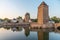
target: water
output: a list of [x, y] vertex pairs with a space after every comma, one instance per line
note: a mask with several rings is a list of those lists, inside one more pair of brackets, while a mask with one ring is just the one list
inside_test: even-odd
[[0, 28], [0, 40], [60, 40], [60, 34], [59, 30], [55, 30], [47, 29], [35, 29], [23, 28], [22, 27], [18, 28], [11, 28], [7, 27], [9, 28], [6, 27], [4, 28]]

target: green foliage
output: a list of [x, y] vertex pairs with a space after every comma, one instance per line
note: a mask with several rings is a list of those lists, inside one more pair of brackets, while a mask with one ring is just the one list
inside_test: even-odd
[[4, 18], [3, 20], [8, 22], [9, 24], [11, 21], [11, 20], [7, 18]]
[[4, 20], [10, 20], [8, 18], [4, 18]]
[[4, 20], [0, 18], [1, 22], [2, 21]]
[[17, 19], [22, 19], [22, 17], [20, 16], [18, 16]]
[[32, 19], [31, 18], [32, 22], [37, 22], [37, 19]]
[[56, 23], [59, 23], [60, 22], [60, 18], [59, 18], [55, 16], [50, 19], [52, 20]]

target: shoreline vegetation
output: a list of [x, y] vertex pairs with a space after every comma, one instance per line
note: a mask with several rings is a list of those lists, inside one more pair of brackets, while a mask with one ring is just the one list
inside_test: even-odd
[[[55, 16], [54, 16], [49, 19], [53, 21], [56, 23], [60, 23], [60, 18]], [[1, 17], [0, 20], [1, 21], [7, 21], [8, 23], [11, 22], [12, 19], [6, 18], [2, 19]], [[17, 16], [19, 17], [13, 18], [14, 20], [18, 19], [22, 19], [24, 22], [24, 18], [23, 20], [21, 16]], [[31, 19], [32, 22], [37, 22], [38, 19], [37, 18], [33, 19], [35, 18]]]

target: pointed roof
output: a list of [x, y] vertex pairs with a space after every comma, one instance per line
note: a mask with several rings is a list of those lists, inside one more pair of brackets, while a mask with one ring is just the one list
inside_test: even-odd
[[27, 12], [25, 15], [26, 16], [27, 15], [31, 15]]
[[38, 6], [44, 5], [48, 6], [44, 1]]
[[47, 5], [44, 1], [40, 4], [43, 5]]

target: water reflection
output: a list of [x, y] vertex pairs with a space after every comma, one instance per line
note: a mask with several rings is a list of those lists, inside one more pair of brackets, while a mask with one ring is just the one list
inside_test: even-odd
[[[6, 40], [5, 39], [15, 39], [18, 40], [19, 39], [19, 40], [55, 40], [56, 39], [57, 40], [57, 38], [55, 36], [57, 34], [59, 33], [59, 35], [60, 35], [60, 31], [56, 29], [56, 30], [53, 30], [53, 29], [29, 29], [29, 27], [25, 28], [19, 26], [19, 27], [3, 27], [5, 29], [3, 32], [5, 33], [1, 33], [3, 29], [2, 30], [0, 29], [0, 40], [2, 36], [2, 39]], [[60, 38], [59, 38], [60, 36], [58, 37], [58, 40], [60, 39]], [[9, 29], [10, 31], [8, 31]], [[3, 34], [5, 34], [4, 36]], [[53, 38], [52, 36], [54, 36]], [[13, 31], [11, 32], [11, 31]], [[7, 30], [7, 31], [6, 30]], [[6, 31], [6, 32], [5, 31]], [[53, 32], [53, 33], [52, 33]], [[5, 36], [6, 36], [6, 37]]]
[[38, 40], [49, 40], [49, 32], [38, 31]]
[[30, 31], [29, 28], [24, 28], [25, 31], [24, 32], [26, 37], [28, 37], [30, 35]]
[[9, 30], [11, 29], [11, 31], [14, 31], [12, 32], [17, 31], [22, 31], [22, 27], [18, 26], [19, 27], [3, 27], [4, 29]]
[[22, 27], [14, 27], [10, 29], [14, 32], [15, 31], [22, 31]]

